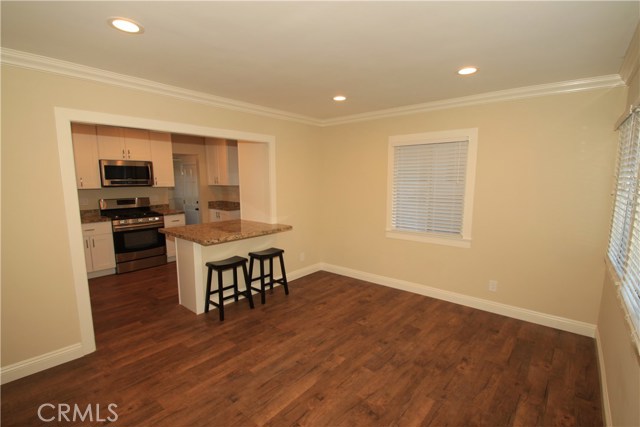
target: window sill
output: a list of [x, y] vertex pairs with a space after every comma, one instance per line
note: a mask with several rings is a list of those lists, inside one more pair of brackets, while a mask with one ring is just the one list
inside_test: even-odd
[[471, 240], [460, 237], [451, 237], [442, 235], [394, 230], [386, 230], [386, 237], [389, 238], [406, 240], [450, 246], [465, 248], [471, 248]]

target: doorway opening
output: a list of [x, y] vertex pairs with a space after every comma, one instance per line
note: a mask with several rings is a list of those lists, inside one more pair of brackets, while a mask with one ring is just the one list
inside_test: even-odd
[[[80, 341], [55, 357], [49, 358], [45, 364], [38, 364], [37, 371], [63, 363], [93, 352], [96, 348], [84, 250], [79, 212], [80, 204], [76, 182], [74, 157], [71, 130], [71, 123], [77, 122], [146, 129], [162, 132], [177, 133], [189, 135], [201, 135], [205, 137], [220, 138], [258, 142], [265, 145], [267, 154], [265, 161], [269, 166], [262, 181], [268, 182], [268, 204], [265, 208], [265, 222], [276, 223], [275, 160], [275, 137], [271, 135], [261, 134], [181, 123], [89, 111], [55, 107], [55, 114], [60, 171], [62, 175], [63, 193], [68, 239], [70, 243], [70, 254], [79, 323]], [[241, 193], [241, 204], [249, 205], [252, 201], [248, 196], [246, 204]], [[22, 371], [33, 373], [34, 366], [29, 365]]]
[[176, 209], [182, 209], [185, 213], [185, 221], [187, 225], [202, 223], [199, 202], [199, 193], [198, 164], [197, 155], [187, 154], [173, 154], [173, 164], [175, 180], [175, 185], [171, 202]]

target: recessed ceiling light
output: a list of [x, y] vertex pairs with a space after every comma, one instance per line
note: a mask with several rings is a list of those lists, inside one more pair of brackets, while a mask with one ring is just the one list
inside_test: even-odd
[[144, 32], [144, 28], [139, 24], [132, 20], [125, 18], [110, 18], [108, 21], [109, 25], [121, 31], [131, 34], [140, 34]]
[[342, 95], [336, 95], [338, 96], [334, 96], [333, 99], [334, 101], [341, 102], [346, 100], [346, 97]]
[[457, 73], [460, 75], [470, 75], [474, 74], [479, 70], [475, 67], [471, 67], [470, 65], [470, 67], [466, 67], [459, 69]]

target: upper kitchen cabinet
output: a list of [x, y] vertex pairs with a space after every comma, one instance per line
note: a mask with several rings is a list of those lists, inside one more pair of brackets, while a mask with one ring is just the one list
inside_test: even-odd
[[72, 123], [71, 126], [75, 168], [77, 189], [97, 189], [101, 187], [98, 163], [98, 145], [95, 125]]
[[173, 158], [171, 134], [162, 132], [149, 131], [149, 137], [151, 156], [151, 160], [153, 164], [154, 187], [175, 187], [175, 182], [173, 164]]
[[122, 159], [129, 160], [143, 160], [147, 161], [151, 160], [151, 154], [149, 138], [149, 131], [145, 130], [98, 125], [97, 128], [98, 152], [100, 159], [118, 160]]
[[206, 138], [206, 150], [208, 177], [208, 185], [239, 185], [238, 160], [238, 148], [237, 141], [220, 139]]

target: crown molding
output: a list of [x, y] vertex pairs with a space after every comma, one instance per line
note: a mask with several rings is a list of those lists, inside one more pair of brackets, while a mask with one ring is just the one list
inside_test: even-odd
[[329, 119], [319, 119], [221, 97], [168, 85], [148, 80], [102, 70], [56, 59], [10, 49], [4, 48], [1, 51], [1, 61], [5, 64], [89, 80], [172, 97], [183, 100], [195, 102], [251, 114], [323, 127], [359, 122], [454, 108], [504, 101], [606, 88], [611, 88], [625, 85], [624, 80], [618, 74], [510, 89], [470, 96], [437, 101], [369, 112]]
[[611, 88], [625, 85], [619, 74], [610, 75], [562, 82], [524, 87], [492, 92], [470, 96], [443, 100], [389, 109], [325, 120], [320, 126], [331, 126], [392, 117], [427, 112], [431, 111], [470, 106], [512, 100], [568, 93], [605, 88]]
[[314, 125], [320, 125], [321, 121], [310, 117], [248, 103], [164, 84], [148, 80], [99, 69], [52, 58], [6, 48], [1, 49], [1, 62], [9, 65], [73, 77], [143, 91], [172, 97], [184, 100], [196, 102], [216, 107], [227, 109], [279, 119]]

